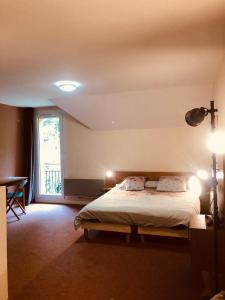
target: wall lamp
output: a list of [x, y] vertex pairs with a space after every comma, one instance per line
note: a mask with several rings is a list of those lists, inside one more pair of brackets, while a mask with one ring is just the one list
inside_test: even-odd
[[105, 175], [108, 179], [109, 178], [113, 177], [114, 174], [113, 173], [111, 170], [107, 170], [105, 173]]
[[[221, 144], [221, 136], [220, 134], [219, 143], [217, 143], [215, 138], [211, 138], [209, 147], [212, 151], [212, 172], [211, 185], [210, 187], [212, 192], [213, 208], [214, 243], [214, 261], [215, 283], [214, 281], [215, 292], [219, 291], [218, 290], [218, 229], [219, 221], [218, 212], [218, 208], [217, 183], [218, 185], [217, 178], [217, 166], [216, 153], [224, 153], [224, 149], [220, 149], [225, 143]], [[195, 127], [201, 124], [204, 120], [206, 116], [210, 114], [211, 120], [211, 130], [212, 134], [216, 136], [215, 128], [216, 130], [215, 119], [216, 115], [214, 114], [219, 111], [214, 107], [214, 101], [210, 101], [210, 109], [203, 107], [193, 109], [187, 112], [185, 116], [185, 119], [188, 125]], [[218, 147], [215, 146], [218, 144]]]
[[187, 124], [193, 127], [195, 127], [201, 124], [202, 122], [209, 113], [214, 114], [215, 114], [218, 110], [214, 108], [214, 105], [212, 100], [211, 102], [211, 107], [210, 109], [204, 108], [206, 107], [195, 108], [187, 112], [185, 116], [185, 121], [186, 119]]

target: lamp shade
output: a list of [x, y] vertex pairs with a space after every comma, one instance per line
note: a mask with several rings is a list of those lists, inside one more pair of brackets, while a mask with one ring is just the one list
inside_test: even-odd
[[202, 121], [203, 121], [205, 117], [208, 113], [207, 109], [206, 109], [203, 107], [199, 108], [195, 108], [187, 112], [185, 116], [185, 121], [186, 119], [187, 124], [193, 127], [199, 126]]

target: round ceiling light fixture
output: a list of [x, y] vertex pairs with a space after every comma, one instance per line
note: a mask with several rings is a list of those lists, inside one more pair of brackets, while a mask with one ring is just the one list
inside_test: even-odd
[[69, 80], [65, 80], [61, 81], [57, 81], [53, 84], [61, 90], [65, 92], [72, 92], [76, 90], [79, 86], [80, 86], [82, 85], [78, 82]]

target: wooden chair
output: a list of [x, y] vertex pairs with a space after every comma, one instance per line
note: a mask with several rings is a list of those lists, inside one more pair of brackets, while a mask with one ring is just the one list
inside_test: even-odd
[[[19, 216], [18, 215], [15, 211], [13, 207], [15, 203], [17, 204], [24, 214], [26, 214], [25, 207], [25, 198], [24, 189], [28, 181], [27, 179], [24, 179], [16, 188], [14, 192], [7, 192], [7, 213], [11, 210], [18, 220], [20, 220]], [[22, 206], [20, 202], [22, 198]]]

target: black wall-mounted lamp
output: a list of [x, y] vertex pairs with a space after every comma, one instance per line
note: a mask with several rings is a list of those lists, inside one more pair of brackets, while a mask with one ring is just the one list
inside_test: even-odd
[[[216, 154], [214, 151], [212, 154], [212, 171], [211, 190], [213, 194], [213, 212], [214, 240], [214, 261], [215, 283], [215, 292], [219, 291], [218, 290], [218, 226], [219, 224], [218, 219], [217, 186], [217, 167]], [[185, 119], [188, 125], [195, 127], [201, 124], [207, 115], [210, 114], [211, 118], [211, 130], [213, 134], [215, 131], [215, 114], [218, 110], [214, 108], [214, 101], [210, 101], [210, 109], [204, 107], [196, 108], [193, 109], [187, 112], [185, 116]]]
[[[211, 126], [212, 124], [215, 129], [215, 121], [214, 123], [215, 117], [215, 112], [219, 111], [218, 110], [214, 108], [214, 101], [210, 101], [211, 105], [210, 109], [204, 108], [206, 107], [195, 108], [187, 112], [185, 116], [185, 119], [188, 125], [195, 127], [201, 124], [202, 122], [209, 113], [211, 114]], [[213, 125], [212, 123], [213, 121]]]

